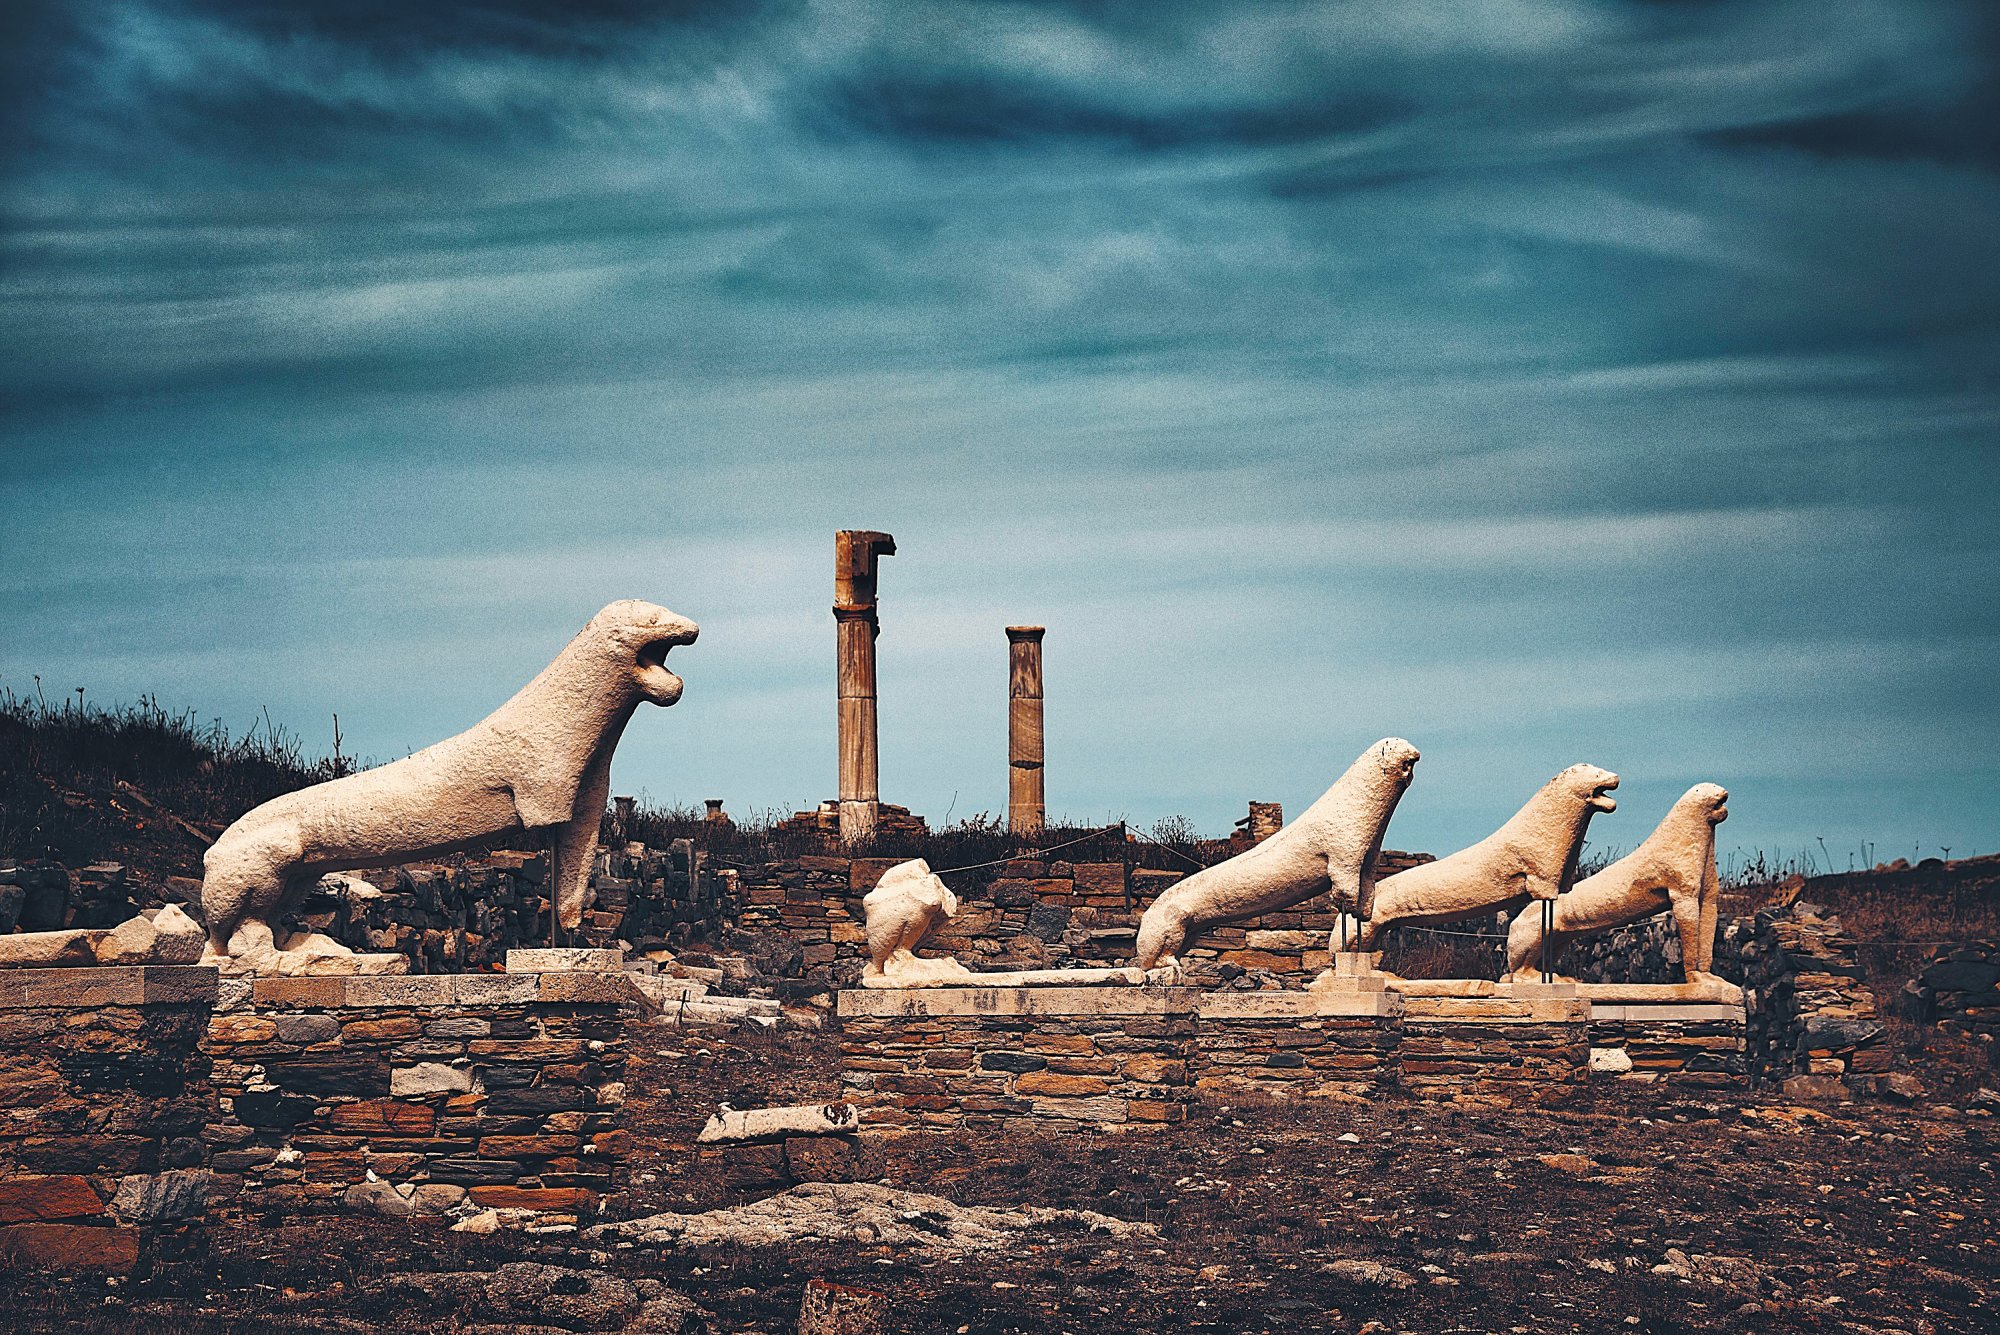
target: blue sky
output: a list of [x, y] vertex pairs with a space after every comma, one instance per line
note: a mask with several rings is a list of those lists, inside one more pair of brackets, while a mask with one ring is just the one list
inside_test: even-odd
[[388, 759], [475, 721], [534, 672], [603, 601], [645, 596], [702, 622], [681, 705], [635, 719], [614, 782], [659, 800], [792, 809], [833, 794], [831, 532], [888, 529], [881, 636], [883, 793], [938, 820], [1004, 807], [1005, 624], [1046, 622], [1051, 810], [1082, 820], [1186, 815], [1220, 833], [1252, 797], [1302, 807], [1372, 739], [1400, 733], [1426, 753], [1389, 842], [1443, 852], [1486, 834], [1554, 770], [1583, 759], [1622, 773], [1622, 810], [1592, 827], [1596, 844], [1631, 846], [1691, 782], [1733, 790], [1729, 846], [1965, 854], [1999, 848], [1995, 434], [2000, 388], [2000, 22], [1990, 6], [1901, 0], [1389, 0], [1375, 4], [165, 4], [14, 6], [0, 22], [0, 681], [180, 703], [242, 727], [263, 707], [323, 748], [337, 711], [350, 749]]

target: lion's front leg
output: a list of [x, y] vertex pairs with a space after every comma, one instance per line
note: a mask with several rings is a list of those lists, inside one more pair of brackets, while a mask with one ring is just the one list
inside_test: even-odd
[[558, 922], [563, 928], [573, 930], [580, 926], [602, 821], [609, 794], [610, 757], [608, 751], [601, 758], [593, 760], [582, 778], [572, 819], [556, 829], [554, 856], [554, 889], [553, 902]]

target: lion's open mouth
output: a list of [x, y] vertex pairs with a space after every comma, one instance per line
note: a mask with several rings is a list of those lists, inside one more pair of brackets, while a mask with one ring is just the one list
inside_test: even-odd
[[643, 643], [636, 653], [637, 676], [642, 691], [649, 700], [658, 705], [671, 705], [680, 698], [685, 685], [679, 677], [664, 666], [665, 660], [671, 649], [677, 645], [692, 643], [697, 638], [698, 630], [675, 630]]
[[1593, 790], [1587, 804], [1596, 811], [1607, 813], [1615, 811], [1617, 807], [1616, 800], [1609, 795], [1609, 790], [1617, 787], [1619, 782], [1615, 777], [1608, 782], [1597, 786]]

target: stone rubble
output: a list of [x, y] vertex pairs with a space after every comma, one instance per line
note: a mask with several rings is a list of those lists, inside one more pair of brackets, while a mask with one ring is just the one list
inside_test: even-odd
[[807, 1242], [860, 1243], [910, 1249], [940, 1255], [1002, 1249], [1027, 1230], [1085, 1231], [1115, 1241], [1158, 1235], [1151, 1225], [1126, 1221], [1089, 1211], [1025, 1207], [1011, 1209], [959, 1205], [945, 1198], [867, 1183], [806, 1183], [755, 1203], [696, 1214], [661, 1213], [634, 1220], [600, 1225], [584, 1230], [585, 1238], [682, 1247], [713, 1245], [764, 1247]]

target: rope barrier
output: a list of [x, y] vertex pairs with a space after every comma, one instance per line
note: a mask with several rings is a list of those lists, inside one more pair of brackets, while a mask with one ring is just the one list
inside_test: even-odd
[[1139, 830], [1126, 826], [1127, 832], [1149, 842], [1186, 862], [1198, 871], [1207, 869], [1208, 864], [1204, 864], [1175, 848]]
[[1122, 824], [1102, 828], [1053, 846], [1017, 853], [991, 861], [950, 868], [936, 869], [935, 874], [942, 875], [1001, 865], [1009, 862], [1043, 857], [1050, 853], [1099, 838], [1123, 828]]

